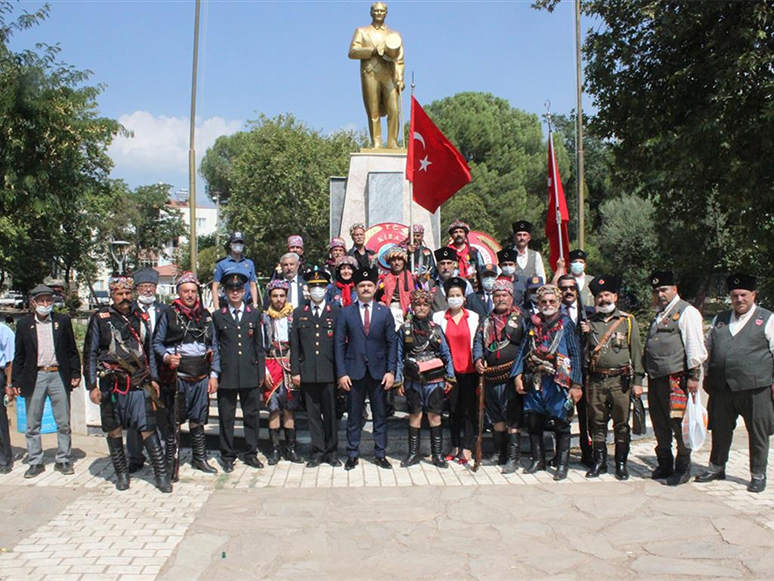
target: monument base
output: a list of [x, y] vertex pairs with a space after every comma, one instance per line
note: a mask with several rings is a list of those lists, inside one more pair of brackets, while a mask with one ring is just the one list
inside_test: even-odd
[[410, 192], [410, 185], [405, 176], [407, 152], [403, 150], [383, 149], [371, 149], [352, 154], [347, 178], [335, 177], [330, 178], [330, 235], [344, 237], [349, 242], [349, 227], [356, 223], [363, 223], [368, 228], [378, 223], [422, 224], [425, 229], [425, 244], [431, 248], [439, 248], [441, 239], [440, 222], [440, 209], [433, 214], [411, 201]]

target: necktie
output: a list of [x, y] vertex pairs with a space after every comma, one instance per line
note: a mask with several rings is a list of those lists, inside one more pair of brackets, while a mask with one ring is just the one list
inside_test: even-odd
[[240, 309], [234, 309], [233, 313], [233, 317], [236, 323], [239, 323], [240, 321]]
[[369, 304], [364, 304], [364, 310], [365, 308], [364, 317], [364, 326], [365, 334], [368, 335], [370, 330], [370, 319]]
[[315, 318], [319, 318], [320, 314], [320, 310], [319, 306], [315, 306], [314, 309], [314, 316]]
[[487, 308], [490, 313], [493, 309], [493, 306], [492, 295], [488, 293], [487, 294]]
[[292, 281], [289, 281], [289, 287], [287, 297], [287, 302], [294, 304], [293, 301], [293, 291], [294, 281], [290, 280]]

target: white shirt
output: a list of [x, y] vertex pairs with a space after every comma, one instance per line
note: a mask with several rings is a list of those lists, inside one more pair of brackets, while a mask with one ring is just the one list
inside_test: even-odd
[[[703, 333], [703, 321], [701, 313], [694, 307], [690, 305], [684, 309], [679, 318], [678, 325], [685, 350], [688, 370], [703, 364], [708, 356]], [[661, 324], [667, 317], [671, 316], [671, 312], [681, 297], [677, 293], [674, 298], [663, 310], [658, 312], [652, 324], [653, 325]]]
[[[541, 254], [535, 250], [535, 276], [541, 277], [547, 283], [545, 270]], [[517, 253], [517, 257], [516, 261], [518, 266], [523, 270], [525, 269], [528, 263], [528, 255], [529, 249], [525, 248], [524, 253], [521, 252], [514, 246]]]
[[289, 284], [288, 299], [292, 304], [294, 309], [298, 307], [302, 298], [298, 295], [300, 294], [299, 287], [298, 274], [291, 279], [284, 279]]
[[358, 301], [359, 307], [360, 316], [364, 326], [365, 326], [365, 314], [364, 316], [365, 311], [364, 306], [367, 304], [369, 307], [369, 325], [371, 320], [373, 322], [373, 311], [374, 303], [373, 301], [365, 303]]
[[156, 324], [156, 315], [155, 302], [149, 305], [145, 305], [140, 302], [140, 307], [148, 316], [148, 320], [151, 334], [153, 334]]
[[561, 308], [563, 313], [567, 315], [571, 319], [573, 323], [578, 323], [578, 315], [577, 302], [574, 301], [571, 305], [562, 304]]
[[56, 358], [53, 331], [52, 317], [48, 315], [42, 321], [35, 315], [36, 321], [36, 330], [38, 343], [37, 362], [37, 367], [52, 367], [58, 364]]
[[578, 287], [579, 291], [581, 291], [584, 289], [586, 282], [586, 278], [585, 271], [584, 273], [580, 275], [580, 277], [573, 276]]
[[309, 305], [312, 313], [314, 316], [315, 310], [315, 309], [319, 309], [319, 313], [318, 316], [322, 316], [323, 313], [325, 308], [326, 303], [325, 299], [318, 304], [315, 304], [314, 301], [310, 301], [310, 305]]
[[284, 317], [279, 319], [271, 319], [274, 326], [275, 335], [274, 338], [275, 341], [284, 342], [289, 342], [289, 327], [288, 325], [289, 317]]
[[236, 320], [237, 324], [241, 322], [241, 318], [242, 308], [240, 307], [230, 307], [232, 317]]
[[[757, 309], [757, 305], [753, 305], [753, 307], [745, 314], [737, 318], [736, 312], [732, 313], [728, 328], [732, 336], [738, 334], [748, 323]], [[774, 315], [768, 320], [764, 329], [764, 334], [768, 342], [770, 351], [774, 354]], [[711, 352], [712, 346], [712, 330], [716, 328], [717, 316], [713, 318], [710, 329], [705, 340], [706, 351]], [[707, 359], [705, 366], [710, 362]]]

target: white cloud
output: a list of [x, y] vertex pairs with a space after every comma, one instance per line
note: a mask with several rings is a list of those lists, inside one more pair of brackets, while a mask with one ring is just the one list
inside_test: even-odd
[[[136, 111], [122, 116], [118, 120], [124, 127], [133, 132], [133, 137], [118, 136], [109, 149], [109, 153], [115, 163], [114, 176], [128, 178], [131, 183], [133, 176], [153, 174], [158, 175], [160, 181], [174, 182], [179, 176], [187, 174], [188, 168], [189, 128], [189, 118], [156, 116], [146, 111]], [[219, 117], [203, 119], [197, 117], [195, 143], [197, 162], [197, 169], [203, 155], [219, 136], [232, 134], [240, 130], [244, 123], [240, 120], [229, 120]]]

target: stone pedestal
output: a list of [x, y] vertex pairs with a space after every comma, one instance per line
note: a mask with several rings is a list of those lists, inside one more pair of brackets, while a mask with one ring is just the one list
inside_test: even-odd
[[412, 221], [425, 226], [425, 244], [431, 248], [439, 248], [441, 239], [440, 224], [440, 210], [433, 214], [414, 203], [410, 213], [410, 185], [405, 177], [406, 157], [408, 153], [404, 150], [365, 150], [351, 155], [349, 171], [347, 178], [332, 177], [330, 181], [330, 236], [341, 236], [350, 243], [349, 230], [351, 225], [360, 222], [365, 224], [367, 228], [383, 222], [395, 222], [407, 225]]

